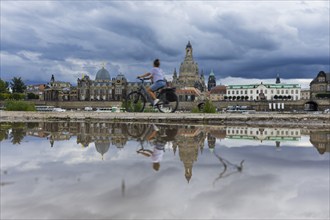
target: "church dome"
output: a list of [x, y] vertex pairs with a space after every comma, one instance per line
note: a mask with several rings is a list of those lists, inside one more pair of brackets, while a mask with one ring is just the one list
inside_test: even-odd
[[103, 66], [102, 69], [101, 69], [97, 72], [95, 80], [110, 80], [110, 74]]
[[187, 43], [186, 48], [192, 48], [190, 41], [188, 41], [188, 45]]
[[209, 76], [215, 76], [214, 71], [213, 73], [213, 69], [212, 69]]

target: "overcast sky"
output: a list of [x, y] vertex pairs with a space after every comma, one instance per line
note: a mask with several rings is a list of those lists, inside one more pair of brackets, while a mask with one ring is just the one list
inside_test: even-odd
[[97, 71], [104, 63], [113, 78], [121, 71], [132, 82], [135, 76], [149, 70], [154, 58], [161, 58], [162, 68], [168, 76], [172, 75], [174, 68], [178, 69], [185, 56], [185, 46], [189, 40], [193, 47], [194, 58], [207, 78], [211, 69], [214, 69], [218, 83], [227, 84], [232, 81], [236, 83], [264, 81], [275, 82], [274, 78], [278, 72], [284, 82], [295, 82], [295, 79], [302, 78], [298, 83], [309, 85], [310, 80], [320, 71], [330, 72], [329, 1], [169, 1], [59, 1], [1, 1], [1, 78], [9, 81], [13, 76], [21, 76], [25, 82], [48, 82], [53, 73], [56, 80], [67, 81], [76, 84], [77, 78], [87, 74], [94, 80]]

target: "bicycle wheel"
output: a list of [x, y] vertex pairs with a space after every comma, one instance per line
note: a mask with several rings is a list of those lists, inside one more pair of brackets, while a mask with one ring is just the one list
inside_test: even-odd
[[167, 90], [163, 91], [159, 94], [158, 99], [160, 100], [158, 104], [157, 103], [157, 108], [158, 108], [160, 112], [166, 113], [172, 113], [176, 111], [179, 103], [178, 98], [174, 91], [165, 91]]
[[131, 112], [143, 112], [143, 111], [145, 107], [146, 100], [143, 94], [139, 92], [135, 91], [130, 93], [129, 93], [126, 98], [125, 103], [125, 107], [126, 111]]

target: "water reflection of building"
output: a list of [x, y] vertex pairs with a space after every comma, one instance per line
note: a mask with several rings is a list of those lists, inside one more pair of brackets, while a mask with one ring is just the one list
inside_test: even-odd
[[286, 128], [265, 128], [243, 127], [227, 127], [226, 130], [226, 137], [230, 139], [242, 139], [264, 141], [274, 141], [276, 142], [276, 146], [279, 147], [281, 141], [299, 141], [301, 136], [300, 129]]
[[187, 126], [183, 127], [179, 127], [178, 132], [174, 142], [173, 143], [173, 149], [175, 152], [178, 147], [180, 160], [183, 162], [185, 170], [185, 177], [188, 182], [189, 182], [192, 176], [192, 170], [194, 162], [197, 161], [199, 148], [200, 149], [204, 149], [204, 145], [205, 135], [200, 128], [193, 127]]
[[207, 136], [207, 140], [209, 149], [212, 150], [215, 148], [216, 140], [216, 138], [210, 133], [208, 133]]
[[311, 131], [310, 134], [310, 141], [312, 144], [317, 150], [320, 154], [324, 154], [326, 152], [330, 152], [330, 132], [328, 131]]
[[211, 151], [215, 148], [215, 145], [216, 139], [221, 140], [226, 138], [226, 128], [224, 127], [218, 127], [216, 128], [211, 128], [207, 129], [208, 136], [207, 134], [207, 136], [208, 146]]

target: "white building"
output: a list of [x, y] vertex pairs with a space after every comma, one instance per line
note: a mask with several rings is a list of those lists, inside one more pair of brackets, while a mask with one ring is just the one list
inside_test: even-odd
[[226, 138], [233, 139], [259, 140], [262, 141], [296, 141], [300, 140], [301, 136], [301, 130], [299, 129], [287, 128], [265, 128], [243, 127], [227, 127], [226, 130]]
[[256, 100], [300, 100], [301, 92], [301, 86], [298, 84], [285, 84], [281, 83], [273, 84], [266, 84], [260, 83], [262, 84], [239, 85], [228, 85], [226, 89], [226, 94], [225, 99], [230, 100], [247, 100], [251, 101]]

